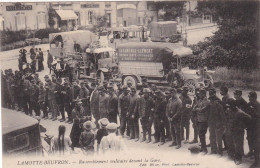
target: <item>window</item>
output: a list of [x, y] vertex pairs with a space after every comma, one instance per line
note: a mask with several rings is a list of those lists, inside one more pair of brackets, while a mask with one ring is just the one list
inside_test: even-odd
[[204, 20], [210, 20], [210, 15], [204, 15]]
[[89, 24], [93, 24], [94, 20], [94, 12], [92, 11], [88, 11], [88, 22]]
[[17, 29], [18, 30], [26, 29], [26, 21], [25, 14], [23, 12], [19, 12], [15, 14], [17, 15], [15, 17], [16, 21], [16, 25]]
[[46, 17], [45, 12], [39, 12], [38, 11], [37, 16], [38, 29], [42, 29], [46, 28]]
[[21, 149], [25, 148], [29, 146], [29, 137], [28, 132], [12, 137], [8, 138], [8, 146], [7, 144], [8, 150], [7, 150], [9, 153], [20, 150]]

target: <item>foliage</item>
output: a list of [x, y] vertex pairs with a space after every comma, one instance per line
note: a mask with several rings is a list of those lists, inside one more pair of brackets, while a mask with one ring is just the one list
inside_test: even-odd
[[49, 34], [52, 33], [56, 33], [60, 32], [60, 30], [51, 28], [47, 28], [49, 29], [40, 29], [35, 32], [35, 38], [43, 39], [44, 38], [49, 38]]
[[105, 31], [105, 29], [107, 25], [107, 21], [108, 19], [106, 15], [102, 15], [104, 16], [96, 16], [95, 19], [96, 21], [94, 25], [94, 32], [98, 33], [96, 32], [102, 32], [104, 29]]
[[0, 32], [1, 36], [1, 45], [4, 45], [12, 43], [19, 41], [24, 41], [28, 35], [26, 30], [17, 31], [5, 30], [7, 31], [2, 31]]
[[162, 10], [166, 11], [164, 12], [166, 13], [162, 16], [161, 16], [165, 21], [170, 20], [176, 19], [177, 17], [181, 17], [183, 13], [184, 7], [185, 2], [183, 1], [156, 1], [155, 3], [155, 7], [157, 11]]
[[209, 11], [213, 14], [217, 21], [219, 28], [213, 37], [209, 38], [204, 42], [199, 43], [196, 45], [191, 47], [195, 55], [201, 60], [200, 62], [201, 66], [207, 65], [212, 68], [220, 66], [225, 66], [229, 68], [233, 67], [243, 69], [254, 69], [258, 67], [257, 52], [258, 47], [257, 44], [259, 31], [258, 26], [259, 21], [258, 14], [257, 1], [241, 2], [243, 1], [221, 2], [218, 3], [206, 1], [200, 1], [198, 6], [198, 10], [202, 12]]
[[55, 24], [54, 17], [56, 17], [56, 13], [54, 9], [52, 7], [50, 2], [48, 13], [48, 17], [49, 15], [48, 19], [48, 23], [51, 28], [53, 28]]

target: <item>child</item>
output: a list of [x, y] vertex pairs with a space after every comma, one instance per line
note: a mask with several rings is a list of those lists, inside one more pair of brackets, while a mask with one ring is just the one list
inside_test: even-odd
[[84, 130], [81, 134], [79, 139], [79, 143], [82, 148], [83, 153], [86, 155], [93, 155], [94, 151], [94, 144], [95, 138], [94, 133], [91, 132], [93, 131], [91, 131], [94, 126], [92, 125], [94, 125], [91, 121], [87, 121], [83, 124], [83, 128]]
[[99, 146], [101, 141], [103, 137], [108, 135], [106, 128], [106, 126], [107, 126], [109, 122], [107, 118], [103, 118], [99, 120], [98, 123], [100, 127], [100, 128], [97, 132], [96, 138], [97, 140], [97, 151], [99, 151]]

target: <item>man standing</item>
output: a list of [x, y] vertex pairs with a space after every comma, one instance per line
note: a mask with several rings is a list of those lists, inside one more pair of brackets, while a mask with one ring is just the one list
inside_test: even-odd
[[184, 87], [183, 86], [182, 91], [180, 98], [182, 102], [182, 107], [181, 124], [181, 139], [185, 140], [184, 139], [184, 127], [186, 131], [186, 141], [183, 143], [187, 143], [189, 142], [190, 122], [192, 100], [191, 99], [188, 95], [188, 87]]
[[224, 113], [223, 107], [221, 101], [216, 95], [216, 90], [213, 88], [209, 90], [209, 94], [210, 106], [208, 114], [208, 123], [210, 135], [210, 142], [211, 150], [211, 154], [219, 154], [221, 157], [222, 155], [222, 139], [224, 131], [226, 128], [226, 119]]
[[39, 93], [39, 89], [37, 85], [36, 84], [35, 80], [31, 80], [30, 96], [30, 103], [29, 110], [29, 114], [32, 115], [32, 110], [34, 110], [34, 111], [36, 115], [36, 116], [40, 116], [40, 111], [38, 101]]
[[206, 90], [202, 88], [201, 90], [200, 88], [200, 95], [201, 101], [199, 102], [198, 103], [196, 107], [194, 107], [194, 110], [197, 111], [197, 116], [199, 132], [199, 136], [201, 144], [201, 149], [200, 151], [205, 153], [206, 154], [208, 152], [206, 146], [206, 134], [208, 126], [207, 115], [208, 109], [209, 111], [209, 106], [210, 102], [208, 100], [206, 96]]
[[155, 135], [154, 133], [155, 141], [154, 143], [162, 142], [161, 143], [162, 146], [165, 142], [165, 128], [164, 130], [165, 125], [166, 111], [166, 107], [167, 103], [165, 97], [161, 91], [157, 90], [155, 92], [155, 103], [154, 118], [154, 123]]
[[27, 51], [26, 49], [22, 48], [23, 49], [19, 49], [21, 50], [19, 51], [22, 56], [22, 61], [25, 63], [27, 63], [26, 55]]
[[65, 120], [64, 104], [64, 93], [65, 89], [63, 85], [62, 84], [62, 79], [60, 78], [57, 79], [55, 95], [57, 106], [58, 114], [61, 114], [62, 118], [58, 120], [61, 122], [64, 122]]
[[240, 109], [236, 107], [235, 102], [235, 100], [231, 98], [228, 98], [226, 102], [226, 109], [227, 121], [226, 138], [228, 145], [228, 154], [230, 158], [234, 159], [234, 160], [236, 164], [237, 165], [241, 164], [242, 160], [242, 156], [244, 155], [243, 145], [244, 147], [243, 141], [244, 143], [244, 127], [245, 129], [244, 121], [246, 120], [250, 120], [251, 118], [251, 116], [244, 112]]
[[139, 98], [140, 97], [136, 94], [136, 90], [133, 86], [131, 89], [130, 96], [130, 101], [129, 110], [127, 116], [129, 117], [128, 120], [130, 131], [130, 138], [128, 139], [139, 139], [139, 126], [138, 122], [137, 107], [137, 102]]
[[86, 87], [85, 84], [85, 82], [83, 81], [81, 81], [80, 85], [81, 87], [79, 93], [79, 98], [80, 98], [82, 102], [82, 106], [84, 110], [84, 116], [91, 116], [89, 111], [88, 108], [89, 91]]
[[144, 95], [139, 99], [138, 110], [141, 123], [143, 132], [143, 137], [142, 142], [146, 141], [146, 135], [148, 132], [148, 136], [147, 143], [150, 143], [151, 141], [151, 129], [153, 121], [154, 106], [154, 102], [152, 98], [150, 97], [150, 93], [151, 93], [150, 89], [144, 87], [143, 92]]
[[130, 100], [129, 92], [128, 91], [127, 86], [123, 86], [122, 91], [123, 89], [123, 93], [119, 96], [118, 107], [118, 109], [120, 121], [120, 133], [123, 137], [125, 132], [127, 121], [127, 114], [129, 110]]
[[116, 95], [112, 86], [110, 84], [108, 87], [109, 98], [108, 109], [108, 119], [110, 123], [117, 123], [118, 107], [118, 99]]
[[191, 116], [191, 120], [193, 124], [192, 124], [194, 131], [194, 139], [189, 143], [191, 144], [198, 143], [198, 130], [197, 115], [197, 110], [196, 112], [195, 108], [199, 102], [200, 101], [199, 92], [199, 88], [196, 88], [195, 91], [195, 96], [193, 102]]
[[108, 118], [108, 107], [109, 97], [106, 93], [106, 91], [104, 87], [102, 86], [100, 86], [99, 89], [100, 96], [99, 97], [99, 110], [100, 114], [99, 119], [102, 118]]
[[41, 118], [46, 119], [48, 118], [47, 108], [46, 99], [46, 89], [44, 87], [42, 82], [40, 82], [39, 85], [39, 94], [38, 101], [40, 108], [43, 112], [43, 117]]
[[99, 95], [98, 86], [96, 86], [91, 94], [90, 99], [90, 109], [91, 113], [95, 119], [95, 124], [98, 125], [98, 120], [100, 119], [99, 116], [100, 116], [99, 109]]
[[49, 74], [51, 74], [51, 70], [53, 61], [53, 57], [49, 51], [48, 49], [47, 52], [47, 63], [48, 67], [50, 70]]
[[257, 100], [257, 96], [256, 92], [253, 91], [249, 93], [248, 98], [249, 96], [249, 101], [248, 105], [249, 109], [249, 114], [250, 114], [252, 118], [251, 122], [252, 124], [248, 127], [251, 129], [252, 133], [250, 139], [251, 137], [252, 142], [251, 142], [253, 147], [254, 153], [255, 161], [252, 166], [257, 167], [259, 167], [260, 165], [260, 161], [259, 157], [260, 151], [260, 104]]
[[42, 53], [41, 48], [39, 48], [39, 54], [37, 55], [38, 63], [38, 71], [40, 71], [44, 70], [44, 66], [43, 63], [44, 59], [43, 52]]
[[50, 109], [52, 113], [52, 117], [50, 119], [54, 120], [53, 121], [57, 120], [57, 107], [55, 94], [56, 88], [56, 83], [52, 82], [49, 78], [48, 80], [48, 90], [47, 95], [48, 93], [48, 98]]
[[69, 80], [68, 78], [65, 78], [64, 83], [64, 103], [65, 111], [66, 111], [68, 116], [68, 120], [65, 122], [71, 124], [72, 122], [72, 108], [73, 92], [73, 87], [70, 85]]
[[179, 98], [177, 94], [177, 90], [173, 88], [169, 91], [171, 92], [171, 97], [168, 102], [166, 109], [166, 114], [170, 123], [171, 133], [173, 141], [170, 147], [172, 146], [176, 146], [176, 150], [177, 149], [181, 148], [180, 126], [181, 122], [181, 118], [182, 102]]

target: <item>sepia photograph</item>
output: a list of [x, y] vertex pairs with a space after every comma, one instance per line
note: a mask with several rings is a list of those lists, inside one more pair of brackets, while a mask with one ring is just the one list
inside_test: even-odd
[[137, 168], [141, 167], [186, 168], [260, 168], [260, 0], [181, 0], [99, 1], [15, 1], [0, 2], [0, 50], [1, 88], [1, 156], [3, 168], [50, 168], [81, 168], [85, 167], [96, 168]]

